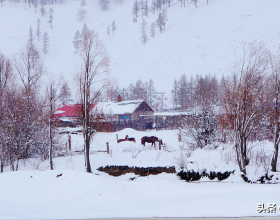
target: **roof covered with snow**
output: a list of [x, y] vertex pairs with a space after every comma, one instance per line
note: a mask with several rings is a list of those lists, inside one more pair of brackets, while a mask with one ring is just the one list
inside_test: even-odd
[[97, 111], [101, 111], [105, 114], [116, 114], [114, 115], [121, 114], [132, 114], [140, 105], [140, 104], [144, 102], [144, 100], [133, 100], [129, 101], [113, 102], [102, 102], [98, 103], [95, 107]]
[[[63, 104], [53, 113], [53, 117], [77, 117], [81, 116], [82, 109], [81, 108], [81, 104], [68, 104], [70, 105]], [[92, 104], [91, 109], [95, 106], [93, 105]]]

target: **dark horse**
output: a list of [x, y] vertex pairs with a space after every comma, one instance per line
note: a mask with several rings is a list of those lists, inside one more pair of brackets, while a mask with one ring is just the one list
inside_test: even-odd
[[136, 142], [135, 138], [129, 138], [127, 134], [125, 137], [125, 139], [118, 139], [117, 142], [118, 143], [125, 141], [129, 141]]
[[[145, 136], [141, 138], [141, 144], [145, 146], [146, 141], [148, 143], [152, 143], [151, 147], [152, 146], [154, 145], [155, 147], [155, 143], [156, 141], [159, 142], [160, 140], [160, 139], [154, 136], [149, 137]], [[162, 141], [161, 139], [161, 143], [162, 145]]]

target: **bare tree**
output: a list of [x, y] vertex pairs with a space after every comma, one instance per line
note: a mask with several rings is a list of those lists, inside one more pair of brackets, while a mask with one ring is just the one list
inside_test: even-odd
[[49, 135], [49, 153], [50, 169], [53, 170], [53, 154], [54, 136], [54, 121], [52, 116], [55, 111], [55, 105], [58, 98], [58, 94], [57, 96], [59, 86], [55, 86], [54, 82], [51, 82], [46, 92], [47, 96], [48, 115], [48, 119]]
[[6, 159], [6, 150], [5, 145], [6, 147], [6, 141], [4, 140], [5, 134], [5, 128], [7, 127], [5, 124], [6, 120], [5, 119], [5, 107], [7, 90], [9, 86], [10, 82], [12, 78], [12, 66], [10, 61], [1, 53], [0, 54], [0, 137], [1, 135], [0, 142], [0, 170], [1, 174], [3, 172], [4, 166]]
[[280, 108], [279, 110], [280, 100], [280, 61], [279, 56], [275, 57], [271, 55], [270, 58], [271, 69], [272, 73], [270, 77], [269, 83], [267, 87], [270, 91], [269, 92], [271, 99], [271, 103], [273, 103], [273, 108], [269, 109], [271, 111], [268, 111], [270, 115], [272, 125], [274, 126], [273, 135], [274, 149], [274, 153], [271, 160], [271, 170], [274, 172], [278, 171], [277, 170], [277, 164], [279, 152], [280, 134], [280, 124], [279, 120], [280, 116]]
[[243, 56], [239, 62], [233, 68], [231, 77], [223, 82], [223, 93], [221, 98], [226, 116], [231, 126], [233, 134], [233, 139], [236, 152], [237, 160], [241, 172], [246, 173], [246, 166], [249, 164], [250, 160], [249, 156], [247, 142], [253, 130], [261, 119], [265, 109], [268, 105], [268, 98], [265, 92], [265, 75], [268, 69], [268, 53], [265, 47], [262, 43], [253, 43], [248, 45], [246, 43], [243, 47]]
[[[88, 31], [81, 43], [81, 53], [82, 63], [81, 70], [79, 76], [78, 81], [80, 88], [80, 92], [82, 107], [82, 117], [83, 131], [85, 154], [85, 163], [87, 172], [91, 172], [91, 169], [89, 156], [90, 144], [91, 138], [94, 133], [93, 127], [93, 123], [94, 117], [90, 113], [92, 105], [97, 99], [101, 92], [104, 85], [100, 85], [99, 89], [96, 89], [98, 86], [97, 79], [103, 75], [109, 72], [109, 57], [105, 48], [101, 41], [100, 41], [97, 33], [93, 31]], [[96, 86], [95, 89], [97, 90], [94, 90], [94, 86]]]
[[14, 68], [20, 79], [23, 86], [23, 92], [19, 96], [23, 97], [22, 104], [23, 112], [20, 113], [23, 118], [24, 122], [22, 122], [25, 126], [24, 131], [25, 133], [23, 143], [24, 141], [24, 157], [28, 156], [28, 152], [30, 148], [35, 142], [35, 138], [34, 138], [36, 126], [33, 125], [38, 118], [38, 108], [36, 99], [38, 88], [38, 82], [44, 72], [43, 62], [40, 58], [38, 51], [33, 44], [29, 41], [25, 49], [26, 50], [21, 51], [19, 55], [14, 58], [13, 63]]

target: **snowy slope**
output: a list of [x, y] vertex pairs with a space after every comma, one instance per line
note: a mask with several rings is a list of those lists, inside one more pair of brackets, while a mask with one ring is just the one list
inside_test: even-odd
[[[199, 1], [197, 9], [188, 1], [185, 8], [181, 8], [179, 1], [173, 1], [172, 5], [168, 10], [168, 20], [166, 30], [163, 34], [157, 32], [155, 38], [150, 37], [148, 43], [143, 45], [140, 40], [140, 22], [132, 23], [132, 0], [125, 0], [121, 3], [112, 2], [108, 11], [101, 11], [97, 1], [88, 0], [85, 8], [88, 14], [84, 22], [79, 22], [76, 15], [81, 2], [77, 0], [66, 0], [62, 5], [58, 4], [53, 5], [54, 11], [53, 30], [48, 23], [48, 15], [42, 18], [39, 12], [35, 13], [33, 8], [24, 9], [24, 3], [17, 5], [5, 1], [0, 9], [0, 50], [7, 55], [11, 56], [24, 47], [28, 38], [30, 25], [35, 32], [37, 19], [41, 19], [42, 33], [47, 31], [50, 37], [50, 44], [49, 53], [44, 57], [46, 66], [49, 71], [49, 76], [58, 78], [63, 75], [70, 84], [74, 85], [73, 79], [79, 64], [79, 57], [74, 52], [72, 42], [76, 31], [82, 29], [84, 23], [87, 23], [88, 27], [98, 32], [111, 57], [111, 76], [117, 78], [120, 87], [127, 87], [131, 83], [139, 79], [146, 81], [154, 79], [157, 91], [170, 93], [174, 79], [185, 73], [190, 77], [196, 74], [213, 74], [220, 76], [226, 73], [228, 68], [238, 56], [242, 42], [251, 42], [255, 40], [266, 42], [270, 49], [275, 50], [279, 47], [280, 28], [276, 25], [280, 15], [278, 9], [280, 5], [279, 0], [229, 0], [225, 1], [219, 0], [210, 0], [208, 5], [203, 1]], [[112, 21], [116, 21], [117, 29], [115, 36], [109, 37], [106, 32], [107, 27]], [[148, 26], [157, 19], [157, 14], [150, 13], [147, 19]], [[37, 44], [40, 49], [42, 48], [42, 39]]]

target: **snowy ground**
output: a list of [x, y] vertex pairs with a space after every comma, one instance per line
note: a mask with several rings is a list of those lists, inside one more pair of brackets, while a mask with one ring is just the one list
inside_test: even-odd
[[[129, 129], [125, 129], [115, 133], [97, 133], [91, 146], [92, 153], [90, 157], [93, 173], [91, 174], [85, 172], [83, 154], [54, 158], [55, 170], [50, 171], [47, 161], [40, 162], [34, 159], [21, 162], [17, 172], [9, 172], [8, 167], [0, 176], [0, 219], [75, 219], [121, 217], [219, 217], [256, 216], [279, 216], [279, 199], [280, 189], [279, 184], [249, 184], [244, 182], [240, 176], [236, 163], [225, 158], [230, 152], [229, 145], [222, 145], [215, 149], [210, 146], [206, 149], [193, 151], [186, 161], [192, 164], [187, 163], [187, 169], [217, 171], [236, 170], [235, 174], [223, 181], [204, 179], [190, 183], [180, 180], [176, 174], [168, 174], [164, 173], [153, 176], [141, 177], [134, 174], [128, 174], [117, 177], [113, 177], [105, 173], [97, 171], [97, 167], [109, 165], [148, 166], [174, 166], [178, 169], [178, 159], [180, 155], [180, 144], [177, 137], [177, 131], [150, 131], [142, 132]], [[158, 147], [152, 148], [148, 143], [146, 147], [140, 146], [140, 138], [145, 135], [155, 135], [163, 140], [167, 149], [159, 151]], [[265, 209], [268, 203], [276, 203], [276, 213], [257, 213], [259, 203], [264, 203]], [[82, 149], [82, 136], [78, 134], [72, 134], [73, 151]], [[116, 143], [116, 133], [121, 139], [126, 135], [136, 138], [136, 143], [130, 142]], [[259, 143], [255, 148], [263, 146], [270, 150], [272, 145], [268, 142]], [[96, 151], [106, 150], [106, 142], [110, 143], [110, 154]], [[253, 167], [255, 172], [262, 167]], [[132, 177], [137, 177], [133, 181], [129, 180]], [[58, 173], [63, 176], [57, 177]], [[64, 135], [65, 140], [68, 135]]]

